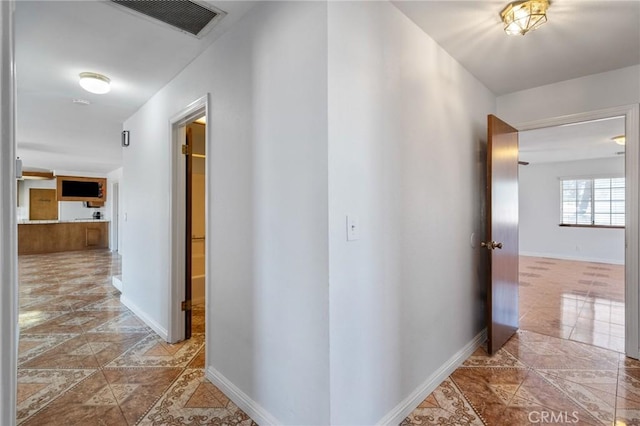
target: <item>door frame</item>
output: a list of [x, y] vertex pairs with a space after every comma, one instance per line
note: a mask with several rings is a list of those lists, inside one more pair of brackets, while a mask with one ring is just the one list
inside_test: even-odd
[[608, 108], [594, 111], [568, 115], [515, 124], [514, 127], [519, 131], [523, 131], [568, 124], [585, 121], [621, 116], [625, 116], [625, 169], [626, 191], [625, 214], [626, 218], [625, 231], [625, 354], [636, 359], [640, 357], [640, 325], [639, 298], [640, 274], [638, 262], [640, 251], [640, 185], [639, 181], [640, 157], [640, 105], [634, 104], [624, 106]]
[[[170, 167], [170, 176], [169, 189], [170, 193], [169, 232], [169, 268], [170, 280], [168, 300], [168, 314], [169, 320], [167, 338], [168, 342], [174, 343], [185, 339], [185, 316], [181, 308], [181, 304], [185, 296], [185, 287], [184, 278], [186, 273], [184, 264], [186, 245], [185, 223], [187, 219], [185, 213], [186, 191], [186, 166], [183, 160], [182, 146], [186, 133], [185, 128], [187, 124], [204, 115], [209, 123], [209, 92], [194, 101], [175, 114], [169, 121], [170, 141], [169, 149]], [[205, 211], [209, 211], [209, 193], [205, 181]], [[205, 149], [209, 152], [209, 139], [205, 131]], [[205, 305], [207, 297], [208, 276], [205, 276]], [[210, 236], [208, 219], [205, 223], [205, 233]], [[205, 159], [205, 176], [208, 176], [208, 163]], [[208, 270], [208, 258], [204, 267]]]
[[112, 252], [118, 252], [119, 248], [119, 207], [120, 203], [119, 196], [119, 182], [113, 182], [111, 186], [111, 218], [110, 231], [111, 235], [110, 242], [110, 248]]

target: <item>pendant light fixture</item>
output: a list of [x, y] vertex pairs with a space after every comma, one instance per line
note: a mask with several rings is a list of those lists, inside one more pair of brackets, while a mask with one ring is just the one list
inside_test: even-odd
[[500, 13], [501, 18], [504, 24], [504, 31], [509, 35], [524, 35], [528, 32], [536, 29], [547, 21], [546, 12], [549, 6], [549, 0], [527, 0], [525, 1], [515, 1], [508, 4]]
[[80, 78], [79, 83], [81, 87], [90, 92], [96, 94], [103, 94], [107, 93], [111, 90], [109, 78], [101, 74], [90, 72], [83, 72], [79, 74]]

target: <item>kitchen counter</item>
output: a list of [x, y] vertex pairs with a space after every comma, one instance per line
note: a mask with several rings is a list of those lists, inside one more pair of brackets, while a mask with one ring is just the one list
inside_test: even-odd
[[92, 223], [109, 222], [108, 220], [104, 219], [80, 218], [82, 219], [62, 220], [19, 220], [17, 224], [45, 224], [66, 223]]
[[78, 219], [76, 220], [26, 220], [18, 222], [18, 255], [35, 254], [108, 248], [109, 244], [109, 221], [102, 219]]

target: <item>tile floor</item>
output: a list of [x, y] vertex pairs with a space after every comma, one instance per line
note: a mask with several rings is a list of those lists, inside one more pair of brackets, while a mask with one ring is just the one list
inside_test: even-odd
[[542, 424], [615, 425], [640, 425], [640, 362], [627, 358], [617, 352], [573, 341], [526, 331], [518, 331], [516, 335], [492, 357], [488, 356], [484, 348], [480, 348], [468, 359], [431, 394], [403, 421], [400, 425], [519, 425]]
[[[191, 340], [173, 345], [166, 344], [119, 302], [119, 293], [111, 286], [111, 276], [120, 274], [119, 258], [104, 250], [46, 255], [20, 256], [20, 336], [18, 380], [18, 424], [31, 425], [224, 425], [256, 425], [253, 421], [203, 376], [204, 356], [204, 318], [202, 308], [194, 311], [194, 334]], [[532, 303], [521, 307], [523, 328], [500, 351], [490, 358], [481, 347], [430, 395], [401, 425], [524, 425], [529, 424], [640, 425], [640, 363], [614, 351], [558, 337], [580, 340], [583, 335], [592, 336], [588, 343], [610, 345], [624, 319], [623, 290], [616, 282], [622, 278], [617, 268], [597, 264], [571, 265], [543, 259], [523, 258], [521, 266], [522, 295]], [[542, 290], [539, 283], [545, 280], [556, 284]], [[608, 339], [596, 339], [600, 334], [609, 335]]]
[[548, 259], [522, 256], [520, 260], [520, 330], [495, 356], [489, 357], [485, 348], [480, 348], [430, 395], [403, 421], [401, 425], [526, 425], [533, 424], [624, 425], [640, 425], [640, 362], [627, 358], [621, 353], [624, 349], [624, 266]]
[[204, 309], [197, 306], [194, 310], [193, 339], [173, 345], [164, 342], [119, 301], [119, 293], [111, 284], [111, 275], [119, 275], [120, 259], [107, 251], [90, 251], [19, 257], [20, 335], [18, 369], [18, 399], [17, 416], [18, 424], [31, 425], [256, 425], [250, 418], [204, 377]]
[[624, 353], [625, 312], [624, 299], [624, 265], [617, 265], [520, 256], [520, 329], [591, 344]]

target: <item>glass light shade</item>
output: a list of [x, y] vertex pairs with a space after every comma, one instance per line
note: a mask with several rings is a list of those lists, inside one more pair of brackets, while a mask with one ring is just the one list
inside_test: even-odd
[[546, 12], [548, 8], [549, 4], [548, 0], [529, 0], [525, 1], [516, 1], [509, 4], [501, 11], [500, 15], [505, 26], [504, 31], [509, 35], [523, 35], [530, 31], [535, 30], [547, 21]]
[[111, 90], [110, 83], [110, 79], [103, 75], [96, 73], [88, 72], [84, 72], [79, 75], [80, 78], [79, 83], [81, 87], [88, 91], [92, 93], [99, 94], [103, 94], [107, 93]]
[[626, 144], [626, 139], [625, 135], [622, 135], [614, 137], [612, 139], [616, 144], [625, 146], [624, 145]]

